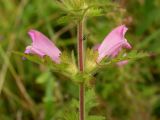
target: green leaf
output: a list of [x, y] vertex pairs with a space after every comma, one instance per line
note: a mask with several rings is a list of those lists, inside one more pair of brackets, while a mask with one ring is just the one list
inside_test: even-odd
[[38, 56], [36, 55], [32, 55], [19, 52], [15, 51], [13, 51], [13, 53], [25, 58], [33, 62], [40, 64], [42, 63], [42, 59]]
[[77, 17], [72, 15], [66, 14], [68, 15], [63, 16], [58, 19], [58, 24], [62, 24], [70, 22], [71, 23], [76, 23], [79, 18], [80, 17]]
[[90, 112], [92, 108], [97, 106], [98, 104], [98, 102], [96, 100], [96, 95], [93, 89], [89, 89], [89, 91], [88, 89], [85, 95], [85, 113], [86, 111], [85, 115], [87, 120], [105, 120], [105, 117], [96, 115], [89, 115]]
[[78, 120], [79, 119], [78, 112], [72, 111], [68, 112], [65, 112], [64, 115], [64, 119], [67, 120]]
[[[93, 89], [88, 89], [85, 93], [85, 114], [86, 120], [104, 120], [105, 117], [102, 116], [90, 115], [89, 114], [93, 107], [96, 107], [98, 104], [96, 100], [96, 95]], [[79, 101], [76, 99], [72, 99], [72, 100], [68, 106], [66, 106], [66, 109], [62, 112], [61, 116], [62, 115], [65, 120], [78, 120], [79, 118], [78, 119], [79, 115], [78, 111], [79, 105]]]
[[59, 7], [64, 11], [66, 15], [59, 19], [59, 22], [62, 23], [74, 21], [76, 22], [82, 20], [83, 18], [97, 16], [101, 16], [105, 14], [110, 8], [112, 11], [113, 7], [115, 9], [117, 6], [112, 2], [108, 0], [109, 1], [101, 1], [101, 4], [99, 1], [95, 0], [89, 1], [91, 0], [60, 0], [62, 1], [58, 2]]
[[38, 77], [36, 80], [36, 81], [38, 84], [42, 84], [45, 83], [49, 78], [50, 80], [51, 74], [50, 72], [45, 72], [43, 73], [39, 76]]
[[79, 101], [76, 99], [72, 99], [70, 103], [66, 106], [65, 105], [65, 109], [61, 112], [61, 114], [59, 115], [61, 119], [62, 118], [65, 120], [78, 120], [79, 118], [79, 114], [78, 110], [79, 106]]
[[88, 11], [86, 14], [86, 16], [91, 17], [98, 16], [102, 16], [103, 15], [102, 12], [102, 8], [92, 8], [89, 10]]
[[87, 120], [105, 120], [105, 117], [101, 116], [91, 115], [93, 116], [89, 116], [88, 115]]
[[53, 75], [52, 75], [50, 71], [46, 73], [48, 73], [48, 78], [45, 78], [47, 79], [43, 81], [46, 81], [45, 86], [45, 97], [44, 95], [43, 100], [45, 107], [45, 111], [46, 109], [45, 114], [45, 119], [47, 120], [51, 119], [54, 113], [53, 108], [55, 107], [54, 102], [54, 96], [53, 92], [55, 88], [55, 79]]
[[86, 73], [91, 73], [97, 66], [96, 60], [98, 57], [98, 52], [93, 50], [94, 49], [87, 49], [85, 59], [85, 69]]
[[89, 111], [94, 107], [98, 105], [98, 103], [96, 101], [96, 95], [93, 89], [88, 89], [90, 90], [86, 91], [85, 96], [85, 105], [86, 115], [88, 115]]
[[103, 59], [101, 63], [103, 64], [101, 64], [102, 66], [105, 65], [114, 64], [115, 63], [126, 60], [135, 60], [140, 59], [146, 57], [150, 56], [149, 55], [148, 53], [144, 52], [139, 52], [136, 50], [134, 50], [126, 54], [121, 55], [123, 54], [121, 54], [115, 58], [112, 59], [106, 58], [104, 60]]
[[[72, 79], [72, 80], [76, 80], [75, 76], [76, 78], [78, 73], [78, 69], [77, 67], [75, 58], [74, 53], [73, 51], [71, 55], [66, 52], [63, 52], [61, 56], [61, 63], [59, 64], [57, 64], [54, 62], [52, 60], [49, 56], [45, 56], [42, 58], [37, 55], [26, 54], [19, 52], [12, 52], [23, 57], [31, 61], [39, 64], [43, 64], [49, 68], [56, 72], [58, 72]], [[47, 77], [47, 75], [42, 76], [45, 77]], [[40, 80], [39, 80], [39, 82], [44, 82]]]

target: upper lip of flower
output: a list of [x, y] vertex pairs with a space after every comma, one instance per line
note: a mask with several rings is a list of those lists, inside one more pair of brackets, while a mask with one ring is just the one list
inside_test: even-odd
[[37, 54], [42, 57], [46, 55], [50, 57], [54, 62], [59, 63], [60, 63], [60, 56], [61, 52], [55, 45], [55, 44], [50, 41], [49, 38], [48, 38], [44, 35], [38, 31], [31, 29], [28, 33], [32, 40], [32, 44], [31, 45], [26, 47], [26, 49], [25, 53], [30, 54], [28, 53]]
[[[131, 46], [127, 41], [124, 36], [125, 36], [125, 34], [128, 29], [125, 25], [121, 25], [111, 31], [105, 38], [104, 40], [99, 47], [98, 50], [99, 55], [97, 61], [99, 62], [106, 56], [114, 56], [116, 52], [118, 54], [119, 51], [123, 48], [125, 48], [130, 49], [131, 47]], [[108, 41], [110, 42], [107, 42]]]

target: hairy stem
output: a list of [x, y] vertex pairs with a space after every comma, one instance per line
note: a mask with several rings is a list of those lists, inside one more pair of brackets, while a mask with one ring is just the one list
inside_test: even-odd
[[[83, 55], [84, 51], [83, 50], [83, 21], [80, 21], [78, 24], [78, 31], [77, 29], [78, 35], [78, 61], [79, 71], [82, 72], [84, 71], [84, 62], [83, 58], [84, 60]], [[84, 97], [85, 87], [83, 82], [82, 82], [79, 87], [79, 120], [85, 120], [84, 113], [85, 113], [84, 110], [85, 110], [84, 105]]]

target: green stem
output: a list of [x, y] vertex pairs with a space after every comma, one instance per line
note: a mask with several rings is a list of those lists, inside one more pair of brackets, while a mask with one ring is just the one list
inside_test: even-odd
[[[84, 71], [84, 62], [83, 58], [84, 60], [83, 55], [84, 57], [83, 53], [84, 55], [83, 46], [83, 21], [80, 21], [78, 24], [78, 31], [77, 29], [78, 35], [78, 61], [79, 71], [82, 72]], [[84, 109], [85, 111], [84, 104], [84, 99], [85, 87], [83, 82], [82, 82], [79, 87], [79, 120], [85, 120], [84, 113], [85, 113]]]

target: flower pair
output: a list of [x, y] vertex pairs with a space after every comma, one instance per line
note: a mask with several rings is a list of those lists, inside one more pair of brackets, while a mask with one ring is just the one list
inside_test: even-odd
[[[123, 47], [124, 48], [130, 49], [131, 47], [131, 46], [124, 37], [127, 30], [127, 26], [126, 28], [125, 25], [121, 25], [114, 29], [106, 36], [104, 40], [100, 45], [96, 46], [96, 50], [98, 51], [98, 55], [97, 62], [100, 62], [103, 58], [107, 57], [111, 57], [112, 58], [116, 57]], [[53, 43], [45, 36], [41, 33], [35, 30], [30, 30], [28, 33], [32, 40], [32, 45], [26, 47], [25, 53], [28, 54], [36, 54], [40, 56], [41, 57], [45, 56], [45, 55], [50, 57], [55, 63], [60, 63], [60, 59], [61, 51], [56, 47], [54, 43]]]

